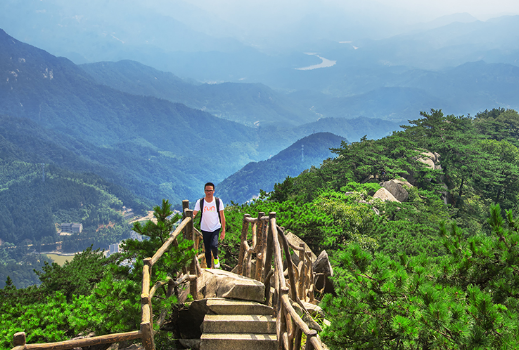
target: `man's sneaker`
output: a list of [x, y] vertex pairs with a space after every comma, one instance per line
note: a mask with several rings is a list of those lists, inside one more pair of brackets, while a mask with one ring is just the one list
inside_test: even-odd
[[220, 268], [220, 266], [219, 259], [214, 259], [214, 267], [216, 268]]

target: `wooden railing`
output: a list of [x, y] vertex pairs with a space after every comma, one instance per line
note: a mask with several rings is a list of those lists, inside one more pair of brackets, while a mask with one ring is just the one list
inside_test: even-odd
[[[251, 218], [249, 214], [244, 215], [237, 274], [253, 278], [264, 283], [266, 292], [266, 303], [273, 305], [277, 316], [277, 336], [281, 346], [286, 350], [301, 349], [302, 333], [306, 335], [306, 349], [323, 349], [316, 330], [311, 330], [294, 309], [292, 302], [298, 303], [302, 309], [306, 310], [301, 301], [313, 301], [315, 286], [314, 282], [315, 276], [312, 270], [311, 253], [305, 249], [304, 243], [297, 247], [289, 243], [282, 230], [276, 223], [276, 213], [271, 213], [267, 216], [260, 212], [257, 218]], [[204, 253], [194, 257], [189, 265], [182, 268], [182, 272], [177, 280], [168, 277], [166, 281], [158, 281], [150, 288], [153, 266], [172, 245], [178, 246], [177, 237], [182, 231], [185, 239], [193, 240], [193, 247], [197, 253], [202, 235], [193, 227], [193, 211], [189, 209], [189, 201], [183, 201], [184, 218], [166, 241], [151, 258], [144, 259], [141, 301], [141, 317], [140, 330], [81, 339], [50, 343], [26, 344], [26, 332], [16, 333], [13, 338], [14, 350], [36, 349], [43, 350], [61, 350], [140, 339], [146, 350], [155, 350], [153, 324], [153, 316], [152, 299], [158, 288], [168, 284], [166, 297], [170, 297], [175, 288], [186, 281], [190, 281], [190, 292], [194, 299], [198, 299], [198, 290], [197, 279], [201, 274], [202, 267], [206, 267]], [[298, 267], [294, 268], [290, 254], [290, 248], [299, 253]], [[250, 225], [252, 233], [251, 246], [247, 239]], [[274, 278], [274, 292], [271, 300], [271, 282]], [[283, 251], [285, 255], [286, 271], [283, 267]], [[253, 256], [256, 262], [254, 272], [252, 268]], [[165, 315], [161, 315], [159, 322], [162, 322]], [[288, 286], [284, 276], [289, 278]]]
[[177, 280], [168, 277], [166, 281], [157, 281], [151, 289], [150, 285], [153, 266], [172, 245], [178, 245], [177, 238], [180, 233], [184, 232], [184, 238], [193, 240], [195, 251], [197, 251], [200, 240], [199, 233], [193, 228], [193, 211], [188, 209], [189, 201], [183, 201], [184, 217], [181, 223], [174, 231], [170, 233], [170, 236], [151, 258], [144, 259], [142, 287], [141, 302], [141, 317], [140, 330], [130, 332], [113, 334], [81, 339], [50, 343], [26, 344], [26, 332], [19, 332], [14, 335], [13, 342], [15, 346], [12, 350], [29, 350], [33, 349], [46, 350], [62, 350], [71, 349], [77, 347], [84, 347], [102, 344], [106, 344], [138, 339], [141, 339], [142, 343], [146, 350], [155, 350], [154, 342], [153, 319], [152, 299], [158, 288], [164, 285], [168, 285], [166, 296], [170, 297], [177, 286], [187, 281], [190, 281], [190, 292], [194, 299], [198, 299], [198, 294], [197, 277], [201, 275], [201, 269], [197, 256], [194, 257], [188, 267], [184, 266], [181, 274]]
[[[274, 307], [277, 317], [277, 337], [281, 347], [287, 350], [300, 349], [302, 341], [302, 333], [306, 335], [306, 349], [322, 349], [321, 343], [317, 335], [317, 331], [309, 328], [292, 306], [292, 302], [299, 304], [302, 309], [307, 311], [301, 301], [314, 301], [315, 277], [312, 269], [311, 252], [306, 250], [304, 243], [297, 247], [289, 243], [281, 228], [276, 223], [276, 213], [272, 212], [267, 216], [260, 212], [256, 219], [247, 214], [244, 216], [241, 237], [241, 242], [237, 272], [241, 275], [257, 279], [265, 284], [266, 302]], [[290, 252], [290, 248], [298, 252], [299, 260], [298, 267], [294, 268]], [[274, 281], [274, 293], [271, 302], [271, 281], [272, 277]], [[252, 261], [254, 255], [256, 263], [255, 272], [252, 271]], [[249, 227], [251, 228], [252, 235], [249, 246], [248, 237]], [[283, 251], [285, 256], [286, 271], [283, 262]], [[272, 258], [274, 258], [274, 270], [272, 270]], [[287, 286], [286, 275], [289, 281]]]

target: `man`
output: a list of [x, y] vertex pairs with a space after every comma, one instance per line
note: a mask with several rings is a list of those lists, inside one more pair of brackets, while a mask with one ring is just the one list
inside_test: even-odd
[[[215, 187], [213, 183], [207, 182], [204, 187], [205, 194], [204, 198], [197, 200], [193, 213], [193, 218], [195, 218], [198, 212], [201, 211], [201, 220], [200, 225], [203, 236], [206, 262], [208, 267], [212, 267], [211, 256], [211, 251], [214, 257], [214, 268], [220, 268], [220, 263], [218, 257], [218, 237], [219, 233], [222, 241], [225, 237], [225, 223], [224, 206], [222, 200], [218, 198], [218, 204], [215, 197], [214, 198]], [[203, 202], [202, 207], [201, 206], [201, 201]]]

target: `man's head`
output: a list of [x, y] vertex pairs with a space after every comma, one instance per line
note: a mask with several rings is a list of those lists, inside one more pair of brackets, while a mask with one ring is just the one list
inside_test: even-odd
[[213, 198], [212, 197], [214, 193], [215, 187], [213, 183], [209, 182], [205, 184], [204, 189], [206, 197], [211, 198]]

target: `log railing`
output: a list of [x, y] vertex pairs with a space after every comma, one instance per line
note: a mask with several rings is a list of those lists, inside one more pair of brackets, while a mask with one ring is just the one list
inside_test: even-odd
[[178, 245], [177, 238], [180, 233], [184, 232], [184, 238], [193, 240], [195, 251], [198, 251], [198, 244], [200, 241], [199, 233], [193, 228], [193, 211], [188, 209], [189, 201], [183, 201], [184, 217], [179, 226], [171, 233], [169, 237], [151, 258], [144, 259], [141, 301], [141, 319], [140, 330], [131, 332], [112, 334], [94, 337], [50, 343], [26, 344], [26, 332], [19, 332], [14, 335], [13, 342], [15, 346], [12, 350], [29, 350], [33, 349], [46, 350], [63, 350], [96, 345], [114, 343], [131, 340], [141, 339], [142, 343], [146, 350], [155, 350], [154, 342], [153, 319], [152, 299], [157, 289], [167, 283], [168, 287], [166, 296], [169, 297], [173, 294], [174, 289], [186, 281], [190, 281], [190, 292], [195, 300], [198, 298], [197, 278], [201, 273], [201, 268], [196, 255], [192, 260], [189, 267], [183, 267], [182, 273], [176, 281], [169, 277], [166, 281], [157, 281], [151, 289], [150, 287], [152, 271], [153, 266], [172, 245]]
[[[260, 212], [257, 218], [252, 218], [247, 213], [244, 217], [241, 235], [241, 244], [237, 272], [241, 275], [253, 278], [264, 283], [266, 292], [266, 304], [273, 304], [277, 317], [277, 336], [281, 348], [288, 350], [301, 348], [302, 334], [306, 335], [306, 349], [322, 349], [321, 343], [315, 330], [310, 329], [294, 309], [292, 302], [298, 303], [302, 309], [306, 310], [301, 301], [313, 301], [315, 288], [311, 254], [302, 243], [299, 247], [289, 243], [281, 228], [276, 223], [276, 213], [271, 213], [267, 216]], [[158, 288], [168, 284], [166, 297], [171, 297], [175, 288], [186, 281], [190, 281], [190, 292], [194, 299], [198, 299], [197, 279], [201, 274], [201, 268], [206, 266], [204, 253], [194, 257], [188, 267], [184, 266], [178, 279], [174, 280], [169, 276], [166, 281], [157, 281], [150, 289], [153, 266], [172, 245], [178, 246], [177, 237], [182, 231], [185, 239], [193, 240], [193, 247], [197, 253], [202, 236], [193, 226], [193, 211], [189, 209], [189, 201], [183, 201], [184, 219], [152, 257], [144, 259], [141, 301], [141, 319], [140, 330], [81, 339], [50, 343], [26, 344], [26, 332], [16, 333], [13, 338], [14, 350], [36, 349], [45, 350], [61, 350], [140, 339], [146, 350], [155, 350], [154, 340], [152, 299]], [[298, 252], [299, 258], [298, 266], [294, 268], [290, 254], [290, 248]], [[249, 245], [247, 238], [250, 225], [252, 233], [251, 245]], [[274, 279], [274, 292], [271, 300], [271, 283]], [[286, 271], [283, 264], [283, 251], [285, 255]], [[252, 266], [253, 257], [256, 262], [253, 270]], [[161, 315], [160, 323], [166, 315]], [[285, 277], [289, 280], [288, 286]]]
[[[276, 223], [276, 213], [272, 212], [267, 216], [260, 212], [257, 218], [251, 218], [249, 214], [244, 215], [241, 237], [241, 244], [237, 272], [242, 275], [256, 279], [265, 283], [266, 302], [274, 307], [277, 317], [276, 323], [277, 337], [281, 348], [287, 350], [300, 349], [303, 332], [306, 336], [306, 344], [305, 349], [314, 349], [321, 350], [322, 346], [316, 331], [309, 328], [292, 306], [292, 302], [299, 304], [303, 310], [307, 310], [301, 301], [313, 301], [315, 288], [311, 257], [311, 253], [305, 249], [304, 243], [297, 247], [289, 243], [281, 228]], [[294, 268], [290, 252], [290, 248], [299, 253], [299, 261], [298, 268]], [[252, 275], [252, 259], [254, 254], [256, 263], [254, 277]], [[274, 291], [271, 302], [271, 281], [272, 277], [274, 281]], [[250, 246], [248, 239], [249, 226], [251, 226], [252, 237]], [[285, 255], [286, 271], [283, 262], [283, 251]], [[288, 286], [284, 276], [288, 277]], [[274, 257], [274, 264], [271, 263]]]

